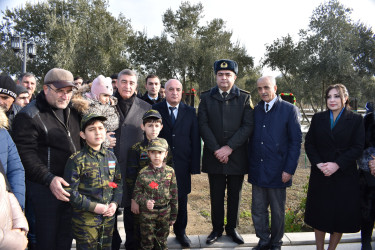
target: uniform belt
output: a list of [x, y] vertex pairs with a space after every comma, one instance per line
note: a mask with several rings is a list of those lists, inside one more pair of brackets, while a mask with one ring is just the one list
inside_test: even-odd
[[168, 204], [164, 205], [154, 206], [153, 209], [157, 209], [158, 210], [166, 208], [170, 205]]

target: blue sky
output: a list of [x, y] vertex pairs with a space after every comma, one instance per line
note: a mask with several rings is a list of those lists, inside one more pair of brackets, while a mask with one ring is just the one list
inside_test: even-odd
[[[276, 39], [287, 35], [288, 33], [297, 38], [297, 34], [300, 29], [306, 29], [308, 25], [309, 19], [314, 9], [325, 1], [319, 0], [255, 0], [206, 0], [202, 1], [194, 0], [190, 0], [191, 3], [195, 3], [202, 2], [204, 7], [204, 23], [215, 18], [222, 18], [226, 23], [226, 28], [233, 31], [233, 42], [238, 41], [245, 46], [249, 55], [255, 57], [255, 63], [258, 64], [265, 52], [265, 44], [270, 44]], [[109, 0], [110, 10], [116, 17], [121, 11], [127, 19], [130, 19], [132, 25], [135, 30], [146, 31], [149, 37], [160, 35], [163, 29], [162, 22], [162, 15], [169, 7], [174, 11], [178, 9], [182, 1], [180, 0]], [[375, 0], [340, 0], [342, 4], [353, 9], [352, 19], [356, 21], [359, 20], [375, 29]], [[0, 0], [0, 9], [19, 7], [27, 1], [18, 0]], [[278, 75], [278, 72], [272, 72], [268, 69], [264, 69], [264, 74]], [[38, 0], [28, 1], [35, 4]]]

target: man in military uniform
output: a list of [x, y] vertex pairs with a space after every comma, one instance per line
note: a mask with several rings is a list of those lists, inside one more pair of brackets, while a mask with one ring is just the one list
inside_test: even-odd
[[156, 246], [156, 249], [167, 249], [167, 238], [169, 234], [169, 228], [176, 221], [178, 209], [177, 188], [176, 178], [174, 170], [164, 163], [165, 157], [167, 156], [168, 144], [166, 140], [158, 137], [150, 142], [147, 149], [149, 158], [151, 162], [148, 167], [141, 170], [137, 179], [133, 195], [133, 199], [140, 205], [141, 231], [141, 249], [152, 249]]
[[115, 155], [109, 150], [102, 146], [106, 133], [103, 123], [106, 119], [104, 116], [93, 114], [87, 114], [82, 118], [80, 135], [86, 142], [84, 148], [71, 156], [68, 160], [65, 169], [64, 178], [70, 185], [64, 189], [70, 194], [70, 202], [73, 208], [72, 223], [72, 227], [75, 240], [76, 238], [77, 249], [111, 249], [112, 237], [114, 222], [114, 214], [122, 198], [122, 190], [121, 173]]
[[202, 163], [202, 171], [208, 173], [210, 187], [211, 207], [211, 216], [213, 229], [207, 239], [207, 244], [212, 244], [222, 235], [224, 226], [224, 204], [225, 190], [227, 187], [227, 223], [225, 226], [226, 234], [231, 237], [233, 241], [239, 244], [244, 244], [243, 239], [236, 229], [238, 222], [238, 213], [241, 193], [244, 176], [247, 172], [247, 142], [253, 130], [253, 109], [251, 105], [251, 98], [248, 92], [239, 89], [234, 83], [236, 79], [238, 71], [238, 66], [236, 62], [231, 60], [224, 59], [214, 62], [214, 69], [216, 76], [217, 85], [208, 91], [202, 93], [198, 113], [198, 117], [200, 132], [202, 138], [204, 142], [204, 147]]

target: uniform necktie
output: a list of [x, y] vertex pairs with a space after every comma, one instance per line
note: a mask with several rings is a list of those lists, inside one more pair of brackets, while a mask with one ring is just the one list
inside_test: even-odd
[[266, 112], [268, 112], [269, 108], [269, 104], [266, 104], [266, 110], [265, 108]]
[[227, 92], [223, 92], [222, 95], [225, 100], [227, 98], [225, 97], [229, 94]]
[[171, 120], [173, 126], [174, 124], [176, 119], [174, 113], [174, 109], [175, 111], [176, 107], [169, 107], [169, 108], [171, 112]]

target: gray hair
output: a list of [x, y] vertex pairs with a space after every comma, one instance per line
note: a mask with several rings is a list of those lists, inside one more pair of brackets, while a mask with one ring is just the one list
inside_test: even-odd
[[274, 85], [278, 85], [276, 83], [276, 81], [275, 77], [271, 76], [263, 76], [259, 78], [256, 83], [260, 82], [264, 80], [268, 80], [267, 79]]
[[118, 76], [118, 80], [121, 76], [121, 75], [125, 75], [134, 76], [136, 77], [136, 82], [138, 81], [138, 77], [136, 72], [133, 70], [128, 69], [124, 69], [120, 72], [119, 72]]
[[24, 77], [34, 77], [35, 81], [37, 81], [37, 80], [34, 74], [27, 72], [25, 73], [21, 73], [18, 78], [18, 81], [21, 83]]

